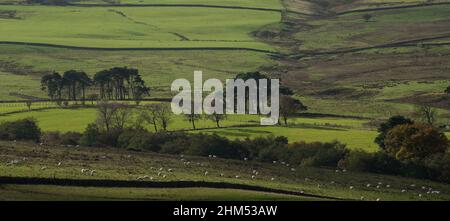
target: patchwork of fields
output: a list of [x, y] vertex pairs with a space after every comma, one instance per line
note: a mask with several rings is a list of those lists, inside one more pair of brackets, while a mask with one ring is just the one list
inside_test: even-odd
[[[137, 68], [151, 90], [149, 98], [169, 98], [173, 95], [169, 90], [172, 81], [179, 78], [192, 79], [194, 70], [202, 70], [205, 78], [217, 78], [222, 80], [235, 77], [239, 73], [259, 71], [282, 80], [309, 109], [305, 115], [290, 119], [290, 126], [259, 126], [259, 116], [229, 116], [218, 129], [213, 121], [202, 119], [197, 122], [197, 130], [192, 130], [191, 123], [181, 116], [173, 116], [168, 131], [216, 134], [232, 139], [241, 139], [268, 136], [286, 136], [290, 142], [340, 141], [350, 148], [374, 152], [380, 150], [373, 141], [377, 134], [376, 127], [381, 121], [395, 115], [401, 115], [419, 120], [414, 115], [418, 105], [428, 105], [436, 109], [438, 126], [450, 125], [450, 94], [443, 92], [450, 84], [450, 0], [353, 0], [96, 0], [63, 0], [59, 4], [20, 0], [0, 0], [0, 122], [16, 120], [31, 117], [36, 119], [43, 131], [83, 132], [87, 125], [95, 121], [97, 111], [92, 107], [62, 108], [51, 102], [33, 102], [29, 108], [25, 101], [30, 97], [37, 100], [47, 99], [47, 93], [41, 90], [40, 77], [54, 71], [61, 73], [71, 69], [84, 71], [91, 76], [102, 70], [122, 66]], [[68, 159], [61, 156], [72, 151], [63, 147], [40, 147], [29, 144], [1, 142], [1, 162], [29, 156], [31, 161], [11, 167], [0, 165], [0, 176], [28, 176], [85, 179], [86, 175], [78, 173], [82, 164], [100, 171], [96, 179], [134, 180], [139, 176], [149, 173], [157, 179], [152, 168], [175, 168], [175, 173], [167, 174], [169, 181], [191, 180], [204, 181], [219, 181], [306, 192], [314, 194], [349, 199], [415, 200], [420, 199], [448, 200], [448, 185], [424, 181], [359, 173], [336, 174], [335, 169], [299, 168], [295, 174], [283, 170], [283, 166], [232, 161], [191, 158], [203, 165], [185, 169], [176, 157], [134, 152], [131, 160], [124, 157], [129, 153], [108, 149], [91, 153], [82, 148], [76, 149], [77, 154]], [[208, 188], [191, 188], [189, 193], [175, 189], [147, 189], [87, 188], [75, 187], [70, 194], [71, 199], [159, 199], [196, 200], [220, 199], [289, 200], [310, 200], [315, 198], [238, 190], [219, 190]], [[25, 191], [31, 189], [33, 199], [61, 199], [68, 194], [68, 187], [5, 185], [0, 187], [0, 200], [27, 198]], [[444, 195], [420, 197], [421, 190], [408, 187], [411, 183], [443, 190]], [[396, 188], [379, 190], [363, 187], [368, 183], [389, 183]], [[247, 171], [260, 167], [264, 175], [256, 180], [250, 179]], [[110, 160], [95, 161], [100, 156], [112, 156]], [[209, 177], [203, 176], [205, 169], [214, 175]], [[59, 160], [63, 162], [63, 167], [55, 167]], [[218, 176], [224, 170], [227, 177]], [[29, 150], [39, 152], [36, 157]], [[153, 126], [145, 125], [150, 132]], [[234, 179], [237, 174], [243, 179]], [[408, 194], [401, 192], [406, 187]], [[275, 182], [267, 181], [275, 177]]]

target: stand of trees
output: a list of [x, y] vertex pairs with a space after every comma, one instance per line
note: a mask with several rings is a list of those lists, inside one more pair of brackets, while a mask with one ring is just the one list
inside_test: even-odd
[[[64, 72], [62, 76], [56, 72], [42, 76], [41, 81], [41, 89], [47, 92], [48, 95], [51, 99], [59, 101], [64, 100], [80, 100], [84, 101], [88, 98], [90, 100], [95, 97], [95, 98], [105, 100], [117, 100], [132, 99], [137, 101], [141, 100], [143, 96], [149, 95], [150, 88], [146, 86], [144, 81], [140, 75], [137, 69], [135, 69], [124, 67], [115, 67], [110, 69], [101, 71], [95, 74], [92, 79], [84, 72], [82, 71], [71, 70]], [[87, 90], [96, 92], [96, 93], [87, 95]]]

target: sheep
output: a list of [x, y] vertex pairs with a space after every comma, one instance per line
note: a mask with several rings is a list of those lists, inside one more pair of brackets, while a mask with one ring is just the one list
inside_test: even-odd
[[207, 176], [208, 175], [208, 171], [205, 171], [204, 174], [204, 176]]
[[41, 167], [41, 170], [46, 170], [47, 168], [48, 167], [45, 166]]
[[235, 176], [236, 180], [237, 179], [241, 177], [238, 175]]
[[61, 166], [62, 164], [62, 162], [58, 162], [57, 166]]
[[301, 194], [304, 194], [304, 191], [300, 191]]
[[272, 176], [271, 181], [274, 181], [276, 179], [273, 177]]
[[259, 175], [259, 172], [256, 172], [255, 175]]
[[213, 154], [213, 158], [216, 158], [218, 156], [214, 155]]
[[184, 158], [184, 155], [182, 154], [179, 156], [182, 158]]
[[244, 161], [247, 161], [249, 159], [246, 157], [244, 157]]
[[378, 182], [378, 185], [382, 185], [382, 182]]
[[291, 171], [294, 172], [297, 170], [295, 168], [291, 168]]
[[255, 170], [253, 170], [252, 173], [254, 174], [258, 171]]
[[277, 162], [278, 161], [273, 161], [273, 164], [276, 164]]
[[90, 172], [90, 176], [94, 176], [96, 172], [95, 170], [91, 170]]
[[339, 170], [335, 170], [336, 173], [339, 173]]
[[161, 176], [162, 173], [160, 172], [159, 171], [157, 175], [160, 176]]
[[345, 169], [343, 169], [342, 172], [344, 172], [344, 173], [348, 171]]
[[415, 187], [416, 185], [415, 184], [411, 184], [410, 187]]
[[404, 189], [402, 189], [401, 192], [404, 193], [407, 191]]
[[355, 187], [352, 186], [350, 186], [349, 189], [351, 190]]
[[421, 199], [422, 195], [422, 194], [418, 194], [418, 195]]
[[372, 184], [367, 184], [366, 187], [370, 187], [371, 185]]
[[83, 174], [89, 170], [87, 169], [81, 169], [81, 173], [83, 173]]
[[386, 184], [386, 188], [390, 188], [390, 187], [389, 183], [387, 186]]
[[225, 175], [222, 173], [220, 173], [220, 176], [223, 177]]
[[378, 189], [382, 186], [379, 185], [377, 185], [376, 188]]
[[253, 175], [252, 174], [251, 179], [255, 179], [255, 175]]
[[163, 175], [162, 177], [163, 179], [166, 178], [166, 175]]
[[163, 167], [160, 167], [159, 170], [162, 171], [163, 171]]
[[291, 164], [286, 164], [287, 167], [291, 166], [289, 165]]
[[168, 171], [169, 172], [173, 172], [173, 169], [169, 168]]
[[365, 199], [364, 196], [361, 196], [360, 199], [362, 201]]
[[334, 184], [335, 184], [335, 181], [332, 181], [329, 183]]
[[208, 155], [209, 158], [212, 158], [212, 155]]
[[382, 199], [378, 198], [376, 200], [377, 202], [381, 200]]

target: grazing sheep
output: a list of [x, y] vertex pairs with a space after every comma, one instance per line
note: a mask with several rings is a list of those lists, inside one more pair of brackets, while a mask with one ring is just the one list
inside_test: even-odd
[[173, 169], [169, 168], [168, 171], [169, 172], [173, 172]]
[[208, 175], [208, 171], [205, 171], [204, 174], [204, 176], [207, 176]]
[[163, 169], [163, 167], [159, 167], [161, 168], [158, 170], [162, 171]]
[[339, 173], [339, 170], [335, 170], [336, 173]]
[[216, 158], [216, 155], [213, 155], [213, 158]]
[[223, 177], [225, 175], [222, 173], [220, 173], [220, 176]]
[[379, 189], [380, 187], [380, 185], [377, 185], [376, 188]]
[[278, 161], [273, 161], [273, 164], [276, 164], [277, 162]]
[[163, 175], [162, 178], [166, 178], [166, 175]]
[[90, 176], [94, 176], [96, 172], [95, 170], [91, 170], [90, 172]]
[[295, 168], [291, 168], [291, 171], [294, 172], [297, 170]]
[[411, 184], [410, 187], [415, 187], [416, 185], [415, 184]]
[[249, 159], [246, 157], [244, 157], [244, 161], [247, 161]]
[[377, 202], [381, 200], [382, 199], [378, 198], [376, 200]]
[[301, 194], [304, 194], [304, 191], [300, 191]]
[[255, 170], [253, 170], [252, 173], [254, 174], [258, 171]]
[[334, 184], [335, 184], [335, 181], [332, 181], [329, 183]]
[[259, 175], [259, 172], [256, 172], [255, 175]]
[[349, 187], [351, 191], [354, 187], [352, 186], [351, 186]]
[[271, 181], [274, 181], [276, 179], [273, 177], [272, 176]]
[[361, 196], [360, 199], [361, 201], [365, 199], [364, 196]]
[[366, 187], [370, 187], [371, 185], [372, 184], [367, 184]]
[[237, 175], [234, 177], [238, 179], [239, 177], [239, 175]]
[[58, 162], [57, 166], [61, 166], [62, 164], [62, 162]]
[[344, 173], [348, 171], [345, 169], [343, 169], [342, 172], [344, 172]]
[[89, 170], [87, 169], [81, 169], [81, 173], [83, 173], [83, 174]]
[[422, 194], [418, 194], [418, 195], [421, 199], [422, 195]]
[[157, 175], [160, 176], [161, 176], [162, 173], [160, 172], [159, 171]]
[[291, 166], [289, 165], [291, 164], [286, 164], [287, 167]]
[[255, 176], [253, 175], [252, 174], [251, 179], [255, 179]]
[[184, 155], [182, 154], [179, 156], [182, 158], [184, 158]]
[[41, 167], [41, 170], [46, 170], [47, 168], [48, 167], [45, 166]]
[[208, 155], [209, 158], [212, 158], [212, 155]]
[[390, 187], [389, 183], [387, 186], [386, 184], [386, 188], [390, 188]]
[[403, 193], [407, 191], [404, 189], [401, 190], [402, 194]]

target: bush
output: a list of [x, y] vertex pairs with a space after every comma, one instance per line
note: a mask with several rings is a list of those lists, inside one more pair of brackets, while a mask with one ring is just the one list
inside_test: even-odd
[[11, 140], [28, 140], [38, 142], [40, 139], [41, 135], [41, 131], [37, 124], [36, 120], [32, 118], [25, 118], [27, 119], [23, 119], [15, 121], [7, 122], [0, 124], [0, 139]]
[[41, 142], [45, 143], [46, 144], [52, 145], [56, 145], [60, 144], [60, 133], [56, 131], [51, 131], [53, 132], [46, 132], [42, 134], [41, 138]]
[[398, 159], [410, 159], [417, 158], [422, 159], [430, 155], [446, 152], [449, 146], [449, 142], [445, 134], [441, 132], [437, 129], [429, 125], [415, 123], [417, 124], [405, 125], [399, 125], [390, 130], [387, 135], [385, 141], [386, 152]]
[[305, 166], [316, 166], [333, 167], [337, 167], [338, 162], [345, 157], [348, 152], [345, 145], [338, 142], [334, 142], [324, 143], [317, 142], [311, 143], [300, 142], [291, 144], [287, 147], [289, 154], [286, 155], [287, 161], [293, 164], [299, 164]]
[[81, 145], [88, 146], [97, 146], [101, 144], [97, 140], [100, 135], [99, 129], [96, 124], [92, 123], [86, 127], [86, 128], [82, 136], [79, 141]]
[[82, 136], [83, 135], [77, 132], [69, 132], [62, 134], [60, 137], [60, 144], [67, 145], [78, 145]]

